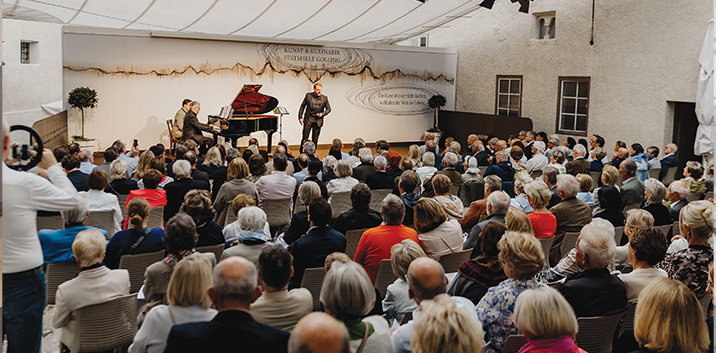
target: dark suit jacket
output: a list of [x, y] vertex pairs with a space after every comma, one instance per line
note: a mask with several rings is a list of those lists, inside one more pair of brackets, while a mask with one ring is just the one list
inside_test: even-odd
[[440, 154], [434, 153], [433, 153], [435, 157], [435, 166], [438, 170], [442, 170], [444, 167], [442, 163], [442, 157]]
[[607, 269], [589, 269], [591, 270], [579, 271], [568, 276], [565, 283], [558, 289], [565, 299], [571, 304], [577, 317], [583, 317], [604, 316], [613, 315], [625, 311], [627, 307], [626, 289], [623, 282], [615, 275], [610, 274]]
[[212, 245], [225, 244], [225, 239], [222, 232], [222, 228], [216, 222], [210, 221], [196, 228], [196, 231], [199, 236], [195, 247], [209, 246]]
[[229, 310], [220, 312], [210, 322], [199, 322], [182, 324], [173, 326], [169, 334], [164, 352], [168, 353], [183, 352], [210, 352], [214, 353], [227, 352], [287, 352], [287, 345], [290, 334], [286, 332], [267, 325], [256, 322], [248, 312], [239, 310]]
[[569, 162], [565, 165], [566, 173], [576, 176], [578, 174], [589, 174], [591, 167], [591, 163], [583, 158], [579, 158]]
[[490, 157], [489, 153], [483, 150], [473, 155], [477, 159], [478, 165], [479, 166], [487, 166], [491, 164], [488, 162], [488, 158]]
[[[328, 101], [328, 97], [324, 95], [316, 96], [314, 92], [310, 92], [306, 94], [299, 108], [299, 117], [303, 117], [305, 119], [304, 124], [310, 121], [310, 119], [314, 119], [319, 127], [323, 127], [323, 118], [328, 115], [331, 111], [330, 103]], [[321, 118], [317, 117], [317, 113], [322, 113]]]
[[290, 245], [298, 239], [307, 232], [310, 227], [310, 223], [307, 218], [308, 216], [307, 211], [301, 211], [293, 214], [290, 225], [289, 225], [284, 234], [284, 241]]
[[294, 258], [294, 276], [290, 279], [289, 286], [290, 289], [300, 287], [303, 273], [306, 268], [320, 267], [324, 267], [326, 257], [333, 252], [345, 252], [346, 244], [346, 240], [344, 235], [328, 226], [310, 228], [306, 235], [295, 241], [289, 249]]
[[[360, 181], [365, 181], [366, 177], [371, 174], [375, 173], [375, 168], [373, 164], [371, 163], [361, 163], [360, 165], [355, 168], [353, 168], [353, 172], [352, 177]], [[296, 169], [299, 170], [301, 169]]]
[[164, 221], [166, 222], [178, 212], [182, 203], [183, 203], [184, 197], [187, 192], [193, 189], [203, 189], [209, 191], [210, 187], [208, 182], [190, 179], [188, 178], [181, 178], [165, 185], [164, 190], [166, 191], [167, 203], [164, 209]]
[[192, 139], [196, 140], [196, 137], [203, 138], [202, 131], [213, 132], [213, 129], [210, 125], [201, 123], [199, 122], [195, 113], [191, 110], [186, 113], [184, 120], [182, 140]]
[[669, 209], [669, 213], [671, 216], [672, 222], [675, 222], [679, 220], [679, 217], [680, 211], [688, 202], [686, 199], [682, 199], [671, 205], [673, 206]]
[[551, 208], [561, 202], [561, 199], [558, 194], [556, 186], [555, 186], [550, 190], [552, 197], [551, 195], [550, 201], [547, 207], [548, 209]]
[[620, 193], [622, 201], [622, 205], [624, 206], [635, 203], [640, 203], [644, 201], [644, 195], [645, 187], [643, 182], [636, 177], [634, 177], [627, 183], [623, 184], [620, 190]]
[[[660, 203], [654, 203], [642, 208], [649, 212], [654, 218], [654, 226], [668, 225], [673, 223], [671, 216], [669, 212], [669, 208]], [[669, 234], [664, 234], [667, 236]]]
[[78, 170], [76, 170], [67, 174], [68, 179], [69, 179], [77, 190], [78, 191], [88, 191], [89, 189], [87, 183], [87, 179], [88, 175]]
[[678, 157], [674, 154], [672, 154], [667, 156], [660, 160], [661, 168], [662, 168], [659, 175], [659, 180], [661, 181], [665, 177], [669, 167], [675, 167], [677, 166], [679, 162]]
[[590, 171], [601, 172], [603, 169], [603, 163], [599, 160], [595, 160], [590, 162]]
[[532, 146], [534, 145], [534, 141], [531, 141], [533, 142], [529, 142], [526, 146], [525, 144], [525, 148], [523, 148], [523, 152], [525, 156], [528, 159], [532, 158]]
[[209, 183], [209, 177], [208, 173], [205, 172], [192, 167], [191, 172], [191, 178], [195, 180], [205, 181], [205, 182]]
[[[119, 180], [114, 180], [105, 188], [105, 192], [111, 193], [117, 195], [129, 195], [130, 191], [138, 189], [138, 185], [136, 181], [129, 179], [117, 179]], [[121, 205], [122, 207], [125, 205]]]
[[625, 160], [621, 158], [616, 157], [618, 158], [614, 158], [611, 162], [610, 160], [610, 164], [618, 169], [619, 169], [620, 164]]
[[333, 227], [337, 231], [343, 234], [350, 230], [369, 228], [377, 227], [383, 222], [379, 212], [371, 209], [369, 209], [365, 212], [361, 212], [352, 208], [340, 214], [336, 220]]
[[222, 185], [226, 182], [227, 176], [227, 168], [226, 166], [222, 166], [214, 175], [214, 180], [212, 192], [212, 201], [214, 201], [215, 200]]
[[365, 182], [370, 188], [372, 190], [377, 190], [390, 189], [392, 190], [394, 186], [394, 178], [392, 177], [384, 171], [378, 171], [372, 174], [371, 174], [366, 177]]
[[514, 168], [511, 166], [511, 162], [507, 161], [501, 161], [496, 164], [489, 167], [488, 168], [483, 176], [484, 177], [491, 175], [496, 175], [501, 178], [501, 182], [513, 181], [515, 172]]

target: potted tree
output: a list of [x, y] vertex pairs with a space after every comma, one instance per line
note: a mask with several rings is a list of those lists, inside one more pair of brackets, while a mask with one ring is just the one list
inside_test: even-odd
[[429, 107], [434, 109], [433, 127], [427, 130], [427, 132], [434, 133], [436, 141], [440, 141], [441, 136], [442, 132], [438, 127], [438, 123], [439, 111], [441, 107], [445, 106], [446, 102], [446, 98], [442, 95], [438, 94], [431, 97], [428, 101]]
[[81, 135], [72, 135], [73, 141], [79, 143], [82, 148], [88, 148], [94, 151], [97, 149], [95, 139], [90, 139], [85, 137], [84, 122], [84, 109], [89, 108], [95, 108], [98, 102], [97, 93], [95, 90], [88, 87], [78, 87], [69, 92], [68, 104], [72, 107], [80, 109]]

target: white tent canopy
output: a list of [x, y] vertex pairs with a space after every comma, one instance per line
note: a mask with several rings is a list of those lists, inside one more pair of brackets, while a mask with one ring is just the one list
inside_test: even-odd
[[396, 43], [439, 28], [445, 28], [449, 22], [467, 15], [478, 9], [480, 0], [445, 0], [420, 2], [415, 0], [242, 0], [18, 0], [8, 0], [3, 3], [3, 18], [60, 23], [68, 25], [143, 30], [184, 34], [228, 35], [244, 38], [272, 38], [276, 40], [310, 40], [367, 43]]
[[696, 134], [694, 148], [694, 154], [701, 155], [713, 153], [714, 145], [714, 103], [714, 83], [713, 79], [714, 67], [714, 18], [709, 23], [699, 59], [700, 69], [696, 100], [696, 108], [695, 110], [699, 124]]

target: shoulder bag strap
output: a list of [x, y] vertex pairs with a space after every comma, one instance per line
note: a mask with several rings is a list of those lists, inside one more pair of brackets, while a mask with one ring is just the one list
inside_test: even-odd
[[365, 322], [365, 331], [364, 336], [360, 345], [356, 351], [355, 353], [361, 353], [361, 352], [365, 345], [369, 335], [369, 323]]
[[148, 227], [146, 227], [143, 231], [141, 235], [133, 244], [130, 248], [128, 254], [131, 254], [146, 238], [150, 231], [151, 233], [152, 228]]

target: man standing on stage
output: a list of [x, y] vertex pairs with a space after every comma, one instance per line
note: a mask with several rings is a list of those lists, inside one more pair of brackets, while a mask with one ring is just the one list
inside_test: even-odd
[[301, 143], [301, 147], [308, 138], [310, 132], [312, 131], [312, 140], [317, 147], [320, 131], [323, 125], [323, 118], [330, 113], [331, 109], [327, 96], [321, 94], [322, 92], [322, 85], [319, 83], [315, 83], [313, 92], [307, 93], [299, 109], [299, 123], [303, 125], [303, 133]]

